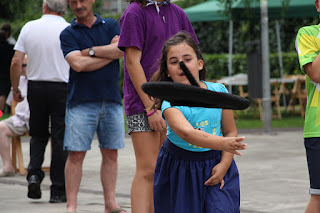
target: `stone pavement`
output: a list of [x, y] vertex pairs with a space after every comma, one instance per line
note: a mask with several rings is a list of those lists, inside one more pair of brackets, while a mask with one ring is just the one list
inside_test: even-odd
[[[269, 135], [265, 135], [258, 131], [244, 131], [239, 133], [239, 136], [246, 136], [247, 150], [242, 151], [243, 156], [236, 156], [235, 159], [239, 168], [241, 189], [241, 213], [303, 213], [309, 198], [308, 189], [309, 187], [307, 166], [302, 136], [302, 129], [290, 129], [285, 131], [280, 131], [274, 130], [273, 134]], [[27, 198], [27, 182], [24, 176], [17, 174], [13, 177], [0, 178], [0, 212], [3, 213], [61, 213], [65, 212], [66, 204], [51, 204], [48, 202], [50, 181], [49, 174], [47, 174], [42, 184], [42, 199], [38, 200], [32, 200]], [[94, 140], [92, 148], [87, 154], [83, 168], [83, 176], [78, 198], [78, 213], [88, 213], [103, 212], [104, 204], [102, 190], [99, 173], [99, 167], [101, 160], [100, 152], [97, 146], [97, 141]], [[132, 145], [131, 140], [128, 136], [125, 141], [127, 147], [119, 152], [119, 168], [116, 192], [117, 201], [121, 207], [126, 208], [130, 213], [130, 188], [135, 169], [134, 151]], [[23, 148], [25, 164], [27, 166], [29, 159], [28, 155], [29, 137], [23, 138]], [[46, 152], [46, 158], [44, 164], [49, 166], [50, 152], [49, 148]]]

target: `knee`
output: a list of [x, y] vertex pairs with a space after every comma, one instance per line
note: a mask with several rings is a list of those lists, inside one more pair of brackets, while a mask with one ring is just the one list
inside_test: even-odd
[[113, 161], [111, 162], [116, 162], [118, 157], [118, 150], [115, 150], [101, 149], [102, 156], [102, 160], [108, 162]]
[[311, 200], [312, 200], [320, 204], [320, 195], [313, 195], [315, 194], [311, 195]]
[[0, 122], [0, 136], [5, 137], [3, 136], [8, 137], [9, 135], [8, 127], [4, 122]]
[[79, 152], [69, 151], [68, 157], [67, 161], [73, 164], [82, 164], [83, 161], [85, 156], [85, 152]]
[[153, 181], [154, 178], [155, 164], [154, 164], [150, 162], [149, 163], [142, 166], [137, 166], [137, 175], [144, 179], [148, 181]]

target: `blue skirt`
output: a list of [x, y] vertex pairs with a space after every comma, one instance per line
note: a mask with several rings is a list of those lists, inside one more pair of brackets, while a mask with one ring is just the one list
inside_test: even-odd
[[212, 168], [220, 162], [221, 158], [221, 151], [212, 150], [205, 152], [194, 152], [183, 149], [175, 145], [167, 138], [164, 142], [159, 153], [156, 166], [154, 178], [154, 199], [155, 213], [240, 213], [240, 196], [239, 175], [237, 167], [233, 160], [232, 163], [224, 178], [225, 183], [224, 187], [220, 190], [220, 184], [213, 186], [208, 186], [204, 185], [205, 181], [211, 177]]

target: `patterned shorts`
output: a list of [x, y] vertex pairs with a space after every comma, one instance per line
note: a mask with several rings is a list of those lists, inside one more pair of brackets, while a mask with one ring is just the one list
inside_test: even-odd
[[130, 134], [132, 132], [141, 132], [154, 131], [150, 128], [149, 124], [148, 119], [146, 115], [146, 113], [137, 113], [139, 114], [129, 115], [131, 116], [126, 116], [126, 121], [128, 128], [128, 134]]

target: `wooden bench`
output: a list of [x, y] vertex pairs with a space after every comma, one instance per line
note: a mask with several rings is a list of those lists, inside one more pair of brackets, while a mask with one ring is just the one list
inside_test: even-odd
[[307, 92], [305, 88], [305, 75], [297, 75], [295, 76], [296, 80], [294, 84], [293, 88], [291, 91], [291, 96], [287, 110], [293, 114], [295, 110], [295, 106], [298, 101], [299, 103], [299, 112], [301, 117], [304, 117], [305, 113], [305, 110], [307, 102]]
[[[272, 118], [275, 118], [282, 119], [282, 117], [280, 107], [280, 88], [278, 87], [282, 87], [276, 82], [272, 82], [271, 84], [270, 82], [271, 90], [271, 94], [270, 99], [272, 104], [273, 102]], [[254, 98], [254, 117], [257, 117], [256, 112], [256, 110], [257, 106], [259, 110], [260, 120], [263, 120], [263, 115], [262, 102], [262, 98]]]

